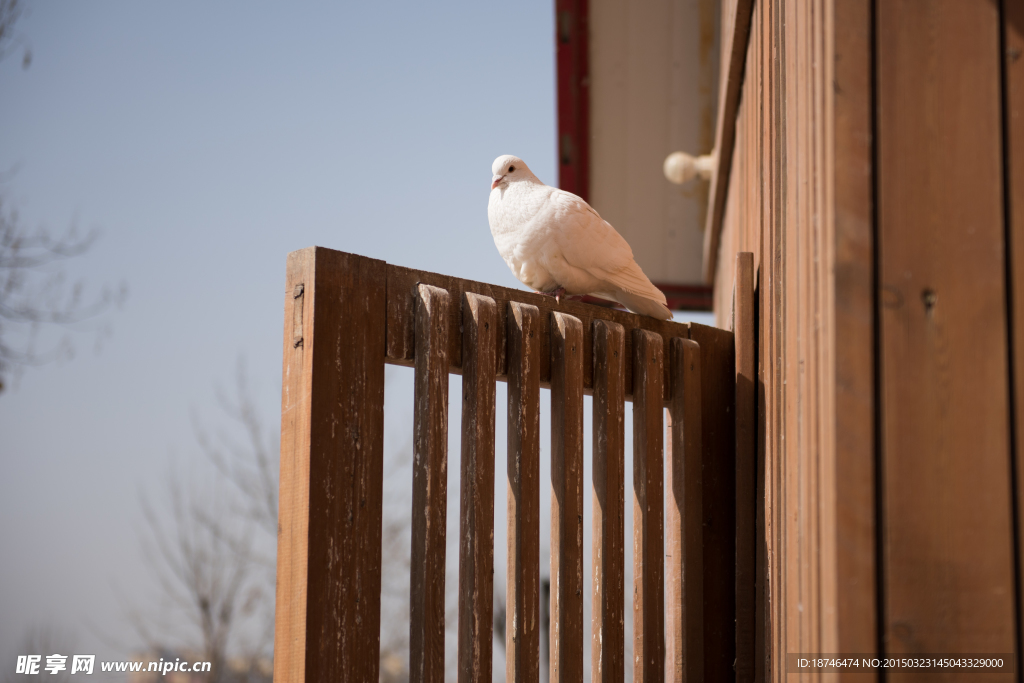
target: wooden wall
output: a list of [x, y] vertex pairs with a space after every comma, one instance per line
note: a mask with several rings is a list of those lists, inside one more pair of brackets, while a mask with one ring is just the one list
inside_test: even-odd
[[[1019, 652], [1020, 646], [1019, 524], [1014, 517], [1024, 478], [1015, 460], [1013, 409], [1020, 413], [1024, 355], [1024, 285], [1022, 132], [1024, 104], [1024, 3], [971, 0], [888, 0], [871, 3], [848, 0], [725, 1], [725, 17], [749, 17], [749, 40], [723, 53], [723, 60], [743, 60], [737, 107], [719, 126], [735, 125], [735, 147], [723, 178], [721, 221], [709, 220], [707, 240], [719, 325], [730, 326], [735, 253], [753, 251], [758, 303], [759, 448], [764, 477], [759, 569], [765, 584], [758, 626], [768, 647], [757, 680], [785, 680], [786, 653]], [[872, 674], [833, 674], [859, 681], [879, 680]], [[992, 674], [992, 680], [1020, 680], [1020, 675]]]

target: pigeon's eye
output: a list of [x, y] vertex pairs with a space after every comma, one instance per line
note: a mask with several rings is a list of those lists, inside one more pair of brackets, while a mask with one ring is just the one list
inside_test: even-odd
[[509, 169], [509, 173], [516, 171], [514, 166], [510, 166]]

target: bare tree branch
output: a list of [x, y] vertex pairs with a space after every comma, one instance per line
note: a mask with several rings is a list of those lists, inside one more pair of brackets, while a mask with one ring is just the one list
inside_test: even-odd
[[15, 27], [23, 12], [23, 6], [20, 0], [0, 0], [0, 62], [13, 51], [13, 49], [17, 47], [19, 42], [15, 31]]
[[[71, 283], [60, 265], [87, 252], [96, 242], [99, 233], [94, 230], [80, 236], [74, 226], [62, 235], [55, 237], [41, 227], [30, 231], [21, 225], [16, 211], [10, 209], [0, 191], [0, 391], [8, 375], [21, 368], [44, 364], [70, 355], [73, 349], [69, 332], [76, 330], [80, 323], [94, 319], [115, 305], [120, 305], [127, 298], [127, 288], [123, 283], [118, 289], [106, 288], [88, 298], [82, 281]], [[40, 351], [42, 332], [57, 327], [66, 331], [61, 341], [50, 343]], [[5, 10], [0, 6], [0, 23]], [[0, 5], [8, 4], [11, 0], [0, 0]]]

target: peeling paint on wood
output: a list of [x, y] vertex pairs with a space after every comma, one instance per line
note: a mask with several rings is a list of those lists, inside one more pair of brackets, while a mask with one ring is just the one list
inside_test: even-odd
[[701, 348], [693, 340], [673, 339], [670, 346], [670, 365], [674, 380], [673, 398], [669, 409], [666, 479], [668, 486], [666, 588], [668, 631], [666, 643], [668, 667], [667, 680], [693, 682], [704, 681], [703, 526], [702, 508], [703, 494], [701, 420]]
[[410, 611], [410, 681], [414, 683], [444, 683], [446, 513], [447, 497], [448, 395], [448, 325], [449, 294], [442, 289], [422, 284], [416, 287], [416, 337], [418, 342], [415, 362], [414, 405], [414, 442]]
[[507, 302], [508, 372], [508, 543], [506, 641], [506, 681], [518, 683], [535, 683], [539, 678], [539, 427], [540, 312], [536, 306], [518, 302]]
[[619, 683], [624, 680], [624, 410], [623, 381], [625, 361], [624, 329], [620, 324], [603, 320], [593, 320], [593, 358], [594, 396], [592, 404], [593, 416], [593, 527], [592, 546], [593, 562], [591, 672], [594, 683]]
[[634, 683], [660, 683], [664, 678], [665, 669], [664, 648], [664, 587], [663, 574], [664, 552], [663, 521], [663, 407], [662, 399], [663, 357], [662, 339], [659, 335], [644, 330], [634, 330], [633, 366], [636, 389], [634, 398], [633, 453], [634, 589], [633, 651], [634, 655]]
[[458, 679], [460, 683], [488, 683], [492, 680], [494, 529], [495, 443], [495, 367], [497, 308], [493, 299], [465, 292], [462, 297], [463, 390], [460, 495], [460, 519]]
[[581, 681], [583, 676], [583, 482], [583, 328], [579, 319], [559, 312], [551, 312], [551, 319], [551, 470], [551, 595], [550, 682], [555, 683]]

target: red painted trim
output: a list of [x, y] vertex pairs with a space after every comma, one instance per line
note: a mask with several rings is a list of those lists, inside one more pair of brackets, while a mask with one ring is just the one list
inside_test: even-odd
[[[654, 284], [666, 295], [667, 305], [670, 310], [683, 311], [713, 311], [713, 287], [701, 285], [689, 285], [659, 284]], [[615, 302], [587, 295], [581, 298], [583, 302], [607, 307], [623, 309], [620, 305]]]
[[666, 296], [669, 310], [713, 311], [713, 287], [704, 285], [689, 285], [654, 283]]
[[589, 201], [590, 92], [589, 87], [589, 13], [588, 0], [556, 0], [555, 34], [556, 46], [559, 173], [559, 187]]

